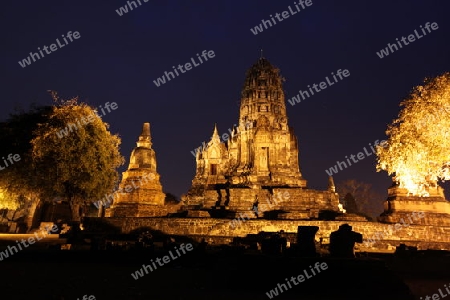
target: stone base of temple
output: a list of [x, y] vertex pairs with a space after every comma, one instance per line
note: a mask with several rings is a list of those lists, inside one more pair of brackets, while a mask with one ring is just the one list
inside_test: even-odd
[[285, 220], [300, 220], [317, 219], [318, 217], [318, 212], [314, 211], [299, 211], [295, 212], [282, 212], [278, 213], [278, 219]]
[[383, 214], [379, 217], [378, 216], [378, 221], [385, 223], [396, 224], [396, 223], [405, 224], [427, 225], [436, 226], [450, 226], [450, 215], [446, 214], [436, 213], [422, 213], [418, 214], [416, 209], [416, 211], [408, 211], [394, 212]]
[[346, 214], [348, 213], [340, 215], [335, 218], [336, 221], [359, 221], [361, 222], [368, 221], [366, 217], [361, 216], [354, 214]]
[[430, 196], [426, 197], [413, 196], [409, 196], [407, 190], [397, 187], [391, 187], [388, 191], [388, 199], [384, 204], [384, 211], [378, 219], [380, 222], [387, 223], [401, 223], [440, 226], [450, 226], [450, 202], [445, 199], [443, 191], [439, 186], [430, 191]]
[[357, 251], [372, 251], [377, 252], [394, 251], [396, 247], [402, 244], [416, 247], [420, 250], [450, 250], [450, 226], [435, 226], [419, 225], [403, 226], [395, 230], [392, 224], [385, 224], [377, 222], [339, 221], [278, 220], [267, 220], [253, 219], [241, 221], [237, 226], [232, 226], [231, 219], [199, 218], [124, 218], [115, 218], [86, 218], [84, 225], [89, 231], [89, 223], [101, 221], [118, 228], [124, 233], [128, 233], [139, 228], [152, 228], [168, 235], [184, 235], [190, 238], [200, 240], [204, 238], [211, 243], [220, 244], [231, 243], [234, 237], [245, 237], [249, 234], [257, 234], [261, 232], [278, 232], [282, 230], [286, 233], [296, 234], [299, 226], [318, 226], [319, 230], [315, 237], [317, 243], [322, 239], [323, 244], [328, 244], [330, 234], [338, 229], [340, 225], [346, 223], [352, 226], [354, 231], [363, 234], [363, 243], [355, 245]]
[[[182, 197], [185, 207], [193, 208], [196, 206], [203, 210], [212, 210], [212, 217], [217, 216], [233, 218], [233, 214], [237, 215], [244, 212], [251, 211], [257, 204], [259, 217], [264, 216], [268, 218], [305, 220], [310, 219], [320, 219], [322, 212], [329, 212], [337, 215], [340, 213], [338, 196], [335, 192], [314, 190], [302, 188], [281, 188], [277, 187], [263, 188], [259, 187], [251, 188], [249, 187], [231, 188], [223, 186], [214, 186], [204, 190], [191, 190], [189, 194]], [[226, 210], [227, 214], [221, 214], [221, 210]]]
[[165, 217], [171, 214], [180, 212], [181, 205], [157, 205], [138, 203], [131, 203], [121, 203], [113, 206], [109, 209], [107, 209], [106, 214], [107, 217]]
[[188, 211], [187, 212], [187, 217], [190, 218], [208, 218], [210, 217], [210, 213], [208, 211], [198, 210], [190, 210]]
[[[226, 214], [227, 218], [228, 218], [235, 219], [233, 218], [251, 219], [257, 219], [258, 217], [255, 213], [254, 211], [248, 210], [243, 210], [239, 211], [228, 211], [227, 216]], [[261, 214], [260, 215], [261, 217]]]

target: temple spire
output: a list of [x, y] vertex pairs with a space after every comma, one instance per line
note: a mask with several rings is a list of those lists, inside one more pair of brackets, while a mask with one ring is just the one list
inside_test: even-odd
[[148, 123], [143, 123], [143, 126], [141, 136], [150, 136], [150, 123], [146, 122]]
[[111, 216], [120, 217], [164, 216], [168, 213], [168, 209], [173, 209], [165, 207], [165, 197], [160, 180], [160, 176], [157, 171], [156, 153], [151, 147], [150, 123], [143, 123], [141, 134], [139, 136], [137, 146], [132, 151], [130, 157], [130, 162], [127, 170], [123, 173], [119, 188], [115, 195], [111, 208], [107, 213]]
[[150, 127], [150, 123], [143, 123], [142, 131], [137, 143], [137, 146], [140, 147], [151, 148], [152, 144], [151, 139]]
[[213, 136], [212, 134], [211, 140], [212, 142], [216, 142], [220, 143], [220, 136], [218, 132], [217, 125], [217, 123], [215, 123], [214, 125]]
[[334, 180], [332, 176], [329, 176], [328, 181], [328, 190], [332, 192], [336, 192], [336, 190]]

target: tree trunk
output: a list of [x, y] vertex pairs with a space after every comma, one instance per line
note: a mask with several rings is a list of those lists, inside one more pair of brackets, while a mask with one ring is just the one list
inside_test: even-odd
[[36, 215], [36, 210], [37, 210], [40, 203], [40, 200], [36, 195], [30, 194], [30, 200], [31, 204], [29, 204], [28, 212], [25, 223], [27, 224], [27, 232], [29, 232], [33, 227], [35, 225], [37, 216]]
[[98, 215], [96, 216], [103, 218], [105, 214], [105, 205], [104, 207], [101, 203], [98, 208]]
[[81, 220], [80, 207], [81, 209], [80, 204], [76, 203], [72, 203], [75, 201], [70, 201], [70, 206], [72, 214], [72, 221], [75, 221], [80, 222]]

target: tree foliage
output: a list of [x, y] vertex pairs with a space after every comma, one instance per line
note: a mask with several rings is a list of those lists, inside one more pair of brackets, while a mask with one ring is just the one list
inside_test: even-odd
[[405, 188], [413, 195], [428, 196], [428, 187], [436, 187], [438, 180], [450, 180], [450, 72], [433, 78], [425, 79], [423, 85], [416, 86], [407, 98], [400, 103], [401, 109], [398, 118], [394, 120], [387, 130], [388, 141], [386, 147], [378, 147], [377, 152], [378, 158], [377, 171], [384, 170], [390, 175], [394, 175], [394, 179], [400, 187]]
[[[96, 201], [112, 191], [117, 184], [119, 175], [116, 169], [124, 163], [124, 159], [119, 152], [120, 140], [119, 136], [111, 134], [108, 129], [109, 125], [98, 116], [95, 109], [84, 103], [79, 103], [77, 97], [66, 101], [58, 98], [53, 94], [56, 104], [50, 107], [42, 107], [29, 112], [13, 115], [7, 122], [3, 123], [0, 132], [0, 140], [2, 144], [7, 143], [8, 147], [19, 153], [23, 160], [6, 169], [0, 182], [11, 191], [31, 191], [37, 193], [41, 199], [51, 201], [56, 198], [67, 200], [71, 206], [73, 220], [80, 220], [79, 207], [87, 202]], [[14, 136], [21, 130], [26, 134]]]
[[180, 203], [180, 199], [179, 201], [178, 197], [171, 193], [166, 193], [165, 198], [165, 204], [178, 204]]
[[3, 209], [16, 210], [21, 208], [24, 207], [25, 201], [25, 197], [22, 195], [20, 195], [12, 193], [5, 189], [0, 189], [0, 210]]
[[343, 199], [344, 207], [345, 208], [347, 213], [359, 213], [358, 206], [356, 203], [354, 196], [350, 193], [348, 192], [344, 197]]
[[0, 171], [0, 188], [4, 193], [3, 198], [4, 208], [16, 209], [17, 205], [15, 199], [19, 196], [24, 196], [29, 197], [35, 192], [38, 186], [35, 180], [36, 173], [32, 165], [32, 146], [30, 142], [35, 138], [34, 130], [39, 123], [47, 122], [52, 109], [50, 106], [32, 106], [29, 111], [19, 110], [11, 114], [5, 122], [0, 123], [0, 143], [2, 146], [0, 152], [0, 157], [5, 157], [10, 154], [18, 154], [20, 157], [20, 161], [14, 163]]
[[[38, 123], [44, 122], [48, 119], [48, 115], [51, 111], [51, 107], [33, 107], [28, 112], [20, 111], [11, 114], [8, 120], [0, 124], [0, 140], [2, 146], [0, 156], [5, 157], [9, 154], [20, 154], [20, 161], [10, 165], [0, 172], [0, 180], [3, 186], [7, 188], [9, 191], [20, 192], [26, 187], [30, 187], [29, 176], [32, 171], [31, 145], [30, 141], [35, 137], [33, 131]], [[1, 166], [4, 166], [3, 161]]]
[[344, 204], [344, 208], [346, 209], [348, 213], [353, 213], [374, 216], [378, 214], [378, 207], [382, 198], [377, 193], [373, 191], [371, 184], [366, 183], [353, 179], [349, 179], [340, 182], [336, 184], [336, 191], [339, 195], [340, 199], [340, 202]]
[[[78, 206], [90, 202], [100, 199], [106, 194], [111, 192], [118, 182], [118, 173], [116, 169], [124, 163], [124, 159], [119, 152], [120, 138], [116, 135], [111, 134], [108, 129], [109, 125], [101, 120], [93, 108], [84, 103], [78, 103], [78, 98], [65, 101], [59, 100], [59, 105], [54, 106], [48, 122], [40, 124], [36, 130], [36, 136], [32, 141], [33, 164], [38, 174], [36, 180], [42, 188], [40, 194], [47, 198], [62, 197], [69, 201], [74, 219], [77, 219]], [[61, 136], [61, 130], [69, 130], [67, 136]], [[72, 125], [76, 124], [76, 130]]]

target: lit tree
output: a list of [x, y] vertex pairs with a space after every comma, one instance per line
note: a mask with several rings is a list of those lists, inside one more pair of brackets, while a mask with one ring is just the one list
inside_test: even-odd
[[[25, 196], [35, 208], [38, 200], [51, 201], [56, 198], [67, 200], [71, 207], [73, 220], [80, 220], [80, 206], [103, 198], [105, 194], [110, 194], [118, 182], [118, 174], [116, 169], [125, 162], [119, 151], [120, 139], [117, 135], [112, 135], [108, 130], [109, 125], [102, 121], [96, 113], [95, 109], [84, 103], [78, 103], [77, 98], [66, 101], [58, 99], [56, 93], [52, 93], [56, 105], [43, 107], [32, 107], [29, 112], [20, 111], [11, 115], [7, 121], [0, 123], [0, 145], [2, 145], [0, 156], [6, 156], [11, 153], [20, 155], [20, 160], [0, 171], [0, 191], [4, 191], [0, 198], [0, 207], [17, 208], [17, 201], [10, 195]], [[66, 131], [67, 135], [62, 132]]]
[[22, 208], [24, 205], [25, 200], [23, 196], [14, 194], [4, 189], [0, 189], [0, 210], [3, 209], [16, 210]]
[[[100, 199], [113, 190], [118, 181], [118, 173], [116, 169], [124, 163], [124, 159], [119, 152], [120, 138], [116, 135], [111, 134], [108, 129], [109, 125], [103, 121], [96, 113], [95, 109], [84, 103], [79, 103], [77, 98], [65, 101], [57, 98], [56, 94], [52, 94], [58, 105], [52, 106], [52, 112], [48, 121], [39, 125], [35, 132], [36, 137], [31, 141], [32, 148], [33, 166], [37, 173], [35, 180], [39, 188], [40, 194], [45, 198], [50, 199], [61, 197], [67, 200], [71, 207], [73, 220], [80, 220], [80, 206]], [[62, 134], [61, 130], [67, 130], [68, 135]]]
[[394, 175], [394, 179], [400, 188], [405, 188], [413, 195], [428, 196], [428, 188], [436, 187], [438, 180], [450, 180], [450, 76], [450, 72], [433, 78], [426, 78], [423, 85], [415, 87], [407, 98], [401, 102], [400, 106], [403, 107], [399, 115], [388, 128], [386, 132], [388, 139], [387, 144], [383, 147], [377, 147], [377, 154], [378, 158], [377, 171], [384, 170], [390, 175]]

